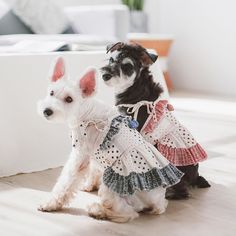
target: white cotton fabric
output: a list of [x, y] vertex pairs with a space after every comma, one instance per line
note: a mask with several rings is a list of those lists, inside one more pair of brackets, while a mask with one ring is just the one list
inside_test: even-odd
[[1, 18], [1, 17], [5, 15], [9, 10], [9, 7], [8, 6], [4, 1], [0, 0], [0, 20]]
[[69, 23], [68, 20], [63, 11], [59, 6], [50, 0], [17, 0], [13, 5], [13, 10], [16, 15], [37, 34], [55, 34], [62, 33], [67, 27]]
[[85, 139], [89, 140], [93, 147], [91, 151], [93, 157], [100, 165], [104, 170], [110, 167], [117, 173], [123, 176], [128, 176], [131, 172], [140, 173], [144, 173], [151, 170], [153, 168], [161, 169], [169, 164], [168, 160], [165, 159], [162, 154], [157, 151], [151, 144], [145, 141], [137, 130], [129, 128], [127, 124], [122, 123], [119, 128], [119, 132], [114, 136], [110, 145], [105, 150], [101, 150], [100, 147], [109, 129], [111, 118], [105, 124], [100, 121], [82, 122], [78, 124], [76, 128], [72, 129], [72, 144], [73, 148], [78, 148], [78, 149], [82, 146]]

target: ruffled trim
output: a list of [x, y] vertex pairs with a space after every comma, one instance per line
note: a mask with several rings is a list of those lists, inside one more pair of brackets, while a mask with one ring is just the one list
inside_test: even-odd
[[127, 176], [123, 176], [117, 173], [110, 167], [106, 169], [103, 175], [103, 181], [106, 186], [112, 191], [117, 193], [121, 196], [126, 196], [134, 194], [137, 191], [149, 191], [158, 187], [162, 187], [166, 188], [178, 183], [183, 175], [183, 173], [170, 163], [161, 169], [154, 168], [149, 171], [144, 173], [140, 173], [132, 172]]
[[207, 160], [207, 154], [204, 150], [198, 143], [195, 145], [189, 148], [173, 148], [163, 144], [157, 141], [156, 146], [159, 152], [173, 164], [173, 165], [178, 166], [184, 166], [196, 164], [201, 161], [204, 161], [206, 158]]
[[111, 142], [114, 136], [118, 133], [120, 129], [120, 125], [123, 123], [124, 123], [128, 124], [130, 120], [131, 119], [127, 116], [120, 115], [116, 117], [111, 121], [110, 127], [102, 143], [101, 145], [100, 143], [100, 149], [103, 150], [107, 149]]
[[156, 109], [155, 110], [150, 116], [149, 120], [147, 122], [144, 126], [144, 132], [146, 132], [151, 133], [155, 128], [157, 123], [159, 123], [163, 116], [166, 108], [166, 106], [168, 103], [168, 101], [166, 100], [161, 100], [156, 103], [154, 108], [152, 109]]

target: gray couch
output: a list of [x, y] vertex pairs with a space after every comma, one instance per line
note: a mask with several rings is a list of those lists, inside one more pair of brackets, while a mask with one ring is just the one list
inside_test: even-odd
[[[125, 5], [110, 5], [108, 6], [89, 6], [67, 7], [63, 9], [64, 14], [65, 14], [69, 21], [68, 27], [64, 29], [61, 33], [68, 34], [73, 34], [72, 37], [64, 35], [57, 36], [55, 40], [66, 40], [70, 38], [74, 39], [76, 42], [80, 42], [86, 45], [86, 40], [88, 41], [87, 44], [105, 44], [119, 40], [126, 40], [129, 24], [129, 11]], [[37, 39], [32, 29], [28, 26], [10, 9], [1, 16], [1, 4], [0, 7], [0, 45], [15, 43], [25, 39], [33, 39]], [[48, 40], [54, 40], [55, 37], [47, 34]], [[19, 34], [22, 36], [14, 37]], [[45, 40], [46, 35], [42, 36]]]

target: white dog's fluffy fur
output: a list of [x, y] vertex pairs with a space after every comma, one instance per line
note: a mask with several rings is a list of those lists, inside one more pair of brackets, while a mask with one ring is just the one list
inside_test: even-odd
[[[97, 100], [93, 96], [96, 90], [96, 80], [87, 74], [96, 71], [90, 68], [81, 78], [74, 82], [68, 79], [65, 72], [65, 65], [63, 59], [59, 58], [55, 63], [53, 73], [50, 77], [50, 82], [47, 95], [45, 99], [40, 101], [38, 105], [38, 111], [41, 116], [52, 122], [65, 122], [70, 126], [72, 121], [75, 119], [82, 119], [86, 113], [86, 117], [92, 119], [104, 119], [110, 114], [114, 113], [113, 109]], [[156, 188], [150, 191], [136, 191], [132, 196], [121, 197], [116, 193], [111, 191], [101, 182], [98, 194], [101, 200], [100, 203], [93, 203], [88, 209], [89, 215], [99, 219], [107, 219], [116, 222], [126, 222], [137, 217], [139, 212], [146, 211], [152, 214], [160, 214], [164, 212], [167, 206], [167, 201], [165, 198], [165, 188], [161, 187]], [[82, 179], [90, 161], [91, 150], [90, 143], [86, 141], [79, 149], [73, 148], [70, 155], [69, 159], [65, 165], [62, 172], [53, 189], [49, 200], [37, 209], [48, 212], [59, 210], [65, 205], [69, 203], [71, 199], [75, 194], [77, 190], [79, 182]], [[95, 184], [88, 183], [88, 187]], [[88, 181], [97, 181], [97, 178]], [[88, 79], [84, 80], [87, 76]], [[50, 111], [46, 111], [48, 108]]]

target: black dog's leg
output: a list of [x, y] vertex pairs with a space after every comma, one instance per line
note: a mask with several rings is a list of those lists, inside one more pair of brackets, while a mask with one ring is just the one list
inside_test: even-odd
[[166, 197], [167, 199], [178, 200], [185, 199], [189, 198], [190, 194], [189, 193], [188, 187], [189, 183], [189, 174], [188, 172], [189, 168], [187, 168], [184, 166], [177, 166], [178, 169], [184, 173], [184, 175], [179, 183], [175, 185], [170, 188], [167, 189], [166, 193]]
[[198, 176], [197, 180], [193, 186], [197, 186], [199, 188], [207, 188], [211, 187], [211, 186], [207, 180], [203, 177], [202, 176]]
[[186, 199], [190, 196], [188, 188], [188, 186], [196, 187], [201, 188], [207, 188], [211, 186], [205, 178], [201, 176], [199, 176], [198, 167], [199, 169], [199, 164], [195, 164], [197, 165], [179, 166], [177, 166], [178, 169], [184, 173], [184, 175], [179, 183], [167, 189], [166, 196], [167, 199], [179, 200], [180, 199]]
[[188, 199], [190, 195], [188, 190], [188, 186], [184, 177], [185, 176], [183, 176], [180, 182], [177, 184], [167, 189], [166, 194], [166, 199], [173, 200], [175, 200]]
[[193, 177], [194, 175], [194, 178], [190, 179], [190, 184], [192, 187], [196, 187], [195, 186], [199, 188], [206, 188], [211, 187], [211, 186], [205, 178], [201, 176], [199, 176], [198, 167], [199, 169], [199, 164], [192, 166], [191, 171]]

